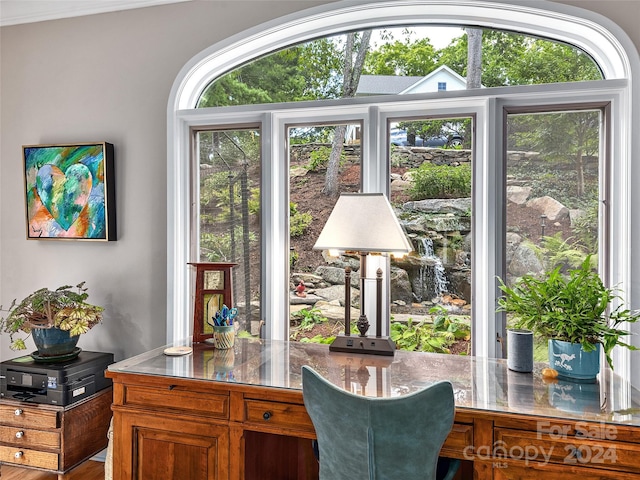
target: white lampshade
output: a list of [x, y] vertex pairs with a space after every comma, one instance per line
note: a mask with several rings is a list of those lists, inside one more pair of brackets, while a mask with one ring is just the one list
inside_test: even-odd
[[313, 248], [317, 250], [327, 250], [332, 249], [345, 251], [368, 252], [387, 252], [408, 253], [413, 250], [400, 225], [386, 196], [381, 193], [343, 193], [338, 199], [316, 243]]

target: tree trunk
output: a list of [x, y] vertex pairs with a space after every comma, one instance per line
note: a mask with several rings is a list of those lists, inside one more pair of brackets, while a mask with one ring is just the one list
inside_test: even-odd
[[[362, 33], [362, 37], [354, 63], [353, 58], [353, 54], [355, 46], [356, 33], [351, 33], [347, 35], [347, 39], [345, 47], [345, 57], [343, 73], [343, 82], [342, 97], [345, 98], [353, 97], [357, 88], [368, 49], [371, 35], [371, 31], [367, 30]], [[329, 159], [323, 192], [326, 196], [335, 197], [339, 196], [339, 165], [343, 147], [346, 130], [346, 125], [338, 125], [335, 130], [331, 153]]]
[[467, 35], [468, 47], [467, 72], [466, 82], [467, 84], [467, 89], [480, 88], [481, 86], [482, 64], [482, 29], [467, 28], [466, 31]]
[[584, 188], [585, 184], [584, 177], [584, 160], [583, 153], [582, 149], [578, 149], [575, 155], [576, 155], [575, 160], [577, 177], [576, 182], [577, 183], [576, 188], [576, 195], [581, 198], [584, 194]]
[[338, 195], [340, 190], [339, 185], [339, 173], [340, 159], [342, 152], [346, 130], [346, 125], [338, 125], [335, 130], [332, 148], [328, 163], [325, 181], [324, 191], [325, 195], [334, 197]]

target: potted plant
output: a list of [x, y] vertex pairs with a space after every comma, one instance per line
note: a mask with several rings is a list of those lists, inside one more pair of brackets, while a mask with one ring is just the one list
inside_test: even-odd
[[599, 275], [591, 267], [591, 254], [578, 267], [563, 274], [561, 265], [541, 276], [525, 275], [511, 288], [499, 279], [503, 295], [498, 301], [500, 311], [515, 314], [517, 327], [531, 330], [539, 336], [548, 339], [550, 366], [558, 371], [559, 376], [580, 381], [594, 381], [600, 369], [600, 349], [602, 349], [609, 366], [613, 368], [611, 353], [616, 344], [636, 351], [635, 347], [621, 340], [630, 333], [620, 327], [623, 322], [634, 323], [640, 318], [640, 312], [627, 310], [619, 305], [612, 309], [612, 301], [620, 298], [618, 289], [605, 287]]
[[[87, 289], [83, 282], [74, 287], [65, 285], [53, 290], [42, 288], [30, 294], [18, 303], [15, 299], [8, 310], [6, 317], [0, 317], [0, 332], [9, 333], [11, 341], [10, 349], [17, 350], [26, 349], [25, 339], [30, 335], [34, 338], [37, 349], [36, 355], [40, 357], [58, 357], [73, 354], [80, 335], [86, 332], [101, 321], [103, 308], [86, 302], [88, 296]], [[17, 333], [23, 332], [27, 337], [16, 338]]]

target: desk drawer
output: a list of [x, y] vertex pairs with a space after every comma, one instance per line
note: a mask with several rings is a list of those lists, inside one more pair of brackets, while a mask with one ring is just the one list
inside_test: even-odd
[[151, 410], [155, 407], [160, 410], [176, 412], [180, 415], [194, 413], [214, 418], [229, 419], [229, 399], [228, 395], [183, 390], [179, 389], [130, 386], [125, 387], [124, 405], [142, 407], [147, 410]]
[[246, 422], [267, 426], [283, 428], [313, 433], [315, 432], [312, 422], [306, 411], [304, 405], [254, 400], [244, 400], [244, 406]]
[[640, 453], [640, 445], [624, 442], [618, 442], [614, 440], [576, 438], [572, 436], [554, 436], [537, 432], [496, 428], [494, 432], [496, 444], [495, 453], [497, 457], [504, 456], [518, 460], [523, 460], [533, 463], [537, 462], [561, 464], [574, 466], [578, 465], [640, 473], [640, 465], [637, 460]]
[[41, 447], [52, 449], [60, 449], [60, 433], [56, 431], [44, 431], [32, 429], [0, 425], [0, 443], [34, 448]]
[[448, 449], [457, 456], [459, 456], [461, 452], [465, 452], [470, 449], [472, 452], [473, 440], [473, 426], [469, 425], [454, 423], [452, 429], [444, 443], [442, 449], [445, 453]]
[[36, 406], [10, 405], [4, 404], [0, 406], [0, 417], [2, 424], [12, 426], [51, 429], [59, 428], [59, 419], [57, 411], [40, 408]]
[[18, 447], [0, 446], [0, 462], [16, 465], [20, 465], [40, 468], [52, 470], [58, 470], [58, 463], [59, 457], [57, 453], [44, 452]]
[[493, 480], [529, 480], [533, 479], [540, 480], [637, 480], [637, 475], [618, 471], [597, 469], [595, 468], [586, 468], [582, 466], [572, 466], [552, 464], [525, 464], [521, 462], [507, 461], [509, 462], [493, 462]]

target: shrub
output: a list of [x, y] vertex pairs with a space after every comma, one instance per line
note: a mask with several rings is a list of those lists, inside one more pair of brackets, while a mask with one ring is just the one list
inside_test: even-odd
[[299, 212], [297, 208], [297, 204], [290, 202], [290, 236], [295, 237], [303, 235], [312, 222], [313, 218], [311, 214], [307, 212]]
[[434, 198], [462, 198], [471, 196], [471, 168], [470, 164], [462, 164], [458, 166], [440, 165], [435, 165], [425, 161], [418, 169], [414, 170], [413, 181], [413, 186], [410, 191], [411, 199], [418, 200]]
[[[571, 238], [565, 239], [562, 238], [562, 232], [558, 232], [551, 236], [542, 237], [540, 245], [536, 245], [531, 243], [529, 245], [536, 254], [539, 259], [544, 265], [545, 269], [551, 270], [559, 266], [563, 272], [569, 268], [575, 268], [581, 265], [587, 256], [587, 252], [584, 251], [580, 244]], [[593, 263], [597, 264], [594, 257]]]
[[331, 152], [331, 148], [324, 146], [320, 146], [310, 152], [309, 157], [309, 163], [307, 168], [312, 171], [317, 171], [321, 168], [325, 168], [328, 162]]
[[[306, 168], [311, 171], [317, 171], [326, 168], [332, 151], [331, 147], [324, 146], [320, 146], [310, 152], [309, 157], [309, 162]], [[340, 157], [340, 165], [342, 165], [345, 160], [345, 156], [344, 152], [341, 152]]]

